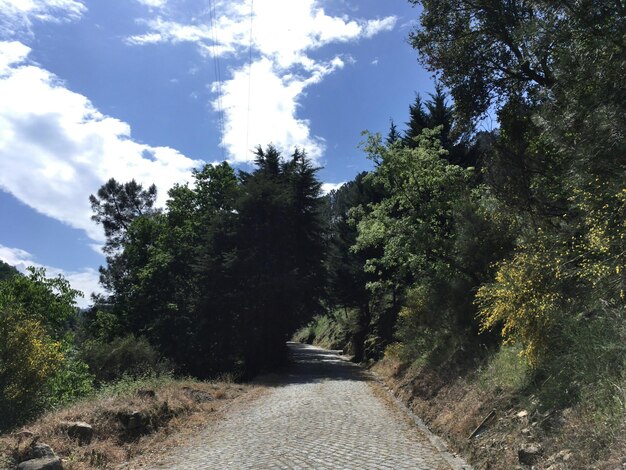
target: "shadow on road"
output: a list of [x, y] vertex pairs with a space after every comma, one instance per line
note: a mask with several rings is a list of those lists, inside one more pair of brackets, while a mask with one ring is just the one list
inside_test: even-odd
[[370, 381], [371, 379], [361, 367], [349, 362], [336, 351], [331, 351], [305, 344], [288, 342], [287, 346], [289, 354], [288, 364], [275, 373], [265, 375], [258, 378], [255, 382], [270, 386], [284, 386], [294, 384], [317, 383], [329, 380]]

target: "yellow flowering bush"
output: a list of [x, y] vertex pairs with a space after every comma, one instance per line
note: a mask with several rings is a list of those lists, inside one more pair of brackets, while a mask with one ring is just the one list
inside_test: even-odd
[[18, 310], [9, 307], [0, 308], [0, 431], [15, 419], [27, 416], [37, 404], [45, 384], [61, 367], [64, 359], [60, 342], [52, 340], [40, 322], [27, 317]]
[[506, 344], [516, 342], [521, 344], [523, 354], [531, 366], [536, 366], [548, 347], [550, 340], [550, 332], [558, 320], [559, 305], [563, 301], [557, 284], [560, 276], [558, 260], [545, 251], [526, 248], [514, 254], [512, 259], [500, 263], [494, 282], [481, 286], [476, 295], [482, 331], [499, 327]]

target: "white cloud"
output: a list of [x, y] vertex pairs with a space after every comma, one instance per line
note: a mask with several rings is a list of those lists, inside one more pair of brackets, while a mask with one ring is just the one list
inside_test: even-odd
[[[225, 115], [223, 144], [234, 162], [250, 161], [253, 157], [251, 150], [259, 144], [272, 143], [282, 150], [291, 151], [296, 146], [305, 148], [311, 158], [317, 159], [323, 154], [325, 147], [323, 139], [311, 135], [308, 121], [296, 118], [297, 100], [308, 86], [318, 83], [328, 74], [344, 66], [343, 62], [338, 57], [326, 64], [318, 63], [312, 65], [309, 73], [305, 77], [295, 74], [281, 74], [276, 72], [269, 58], [261, 58], [252, 64], [251, 71], [254, 80], [251, 84], [248, 102], [249, 79], [248, 68], [244, 67], [235, 71], [232, 79], [222, 84], [221, 104]], [[252, 121], [247, 133], [248, 119]], [[212, 104], [217, 109], [217, 100]]]
[[59, 22], [64, 21], [74, 21], [79, 19], [87, 9], [82, 1], [76, 0], [0, 0], [0, 32], [5, 36], [9, 37], [19, 32], [30, 29], [33, 21]]
[[154, 147], [132, 141], [130, 127], [127, 123], [100, 113], [86, 97], [68, 90], [56, 76], [38, 66], [25, 63], [29, 48], [14, 42], [0, 42], [0, 159], [0, 187], [39, 212], [83, 230], [95, 241], [102, 242], [102, 231], [90, 219], [91, 211], [87, 196], [96, 192], [103, 182], [112, 177], [124, 182], [134, 179], [145, 185], [155, 183], [159, 189], [158, 203], [162, 205], [166, 198], [166, 192], [174, 183], [189, 180], [191, 169], [201, 164], [168, 147]]
[[[394, 28], [398, 18], [393, 16], [371, 20], [327, 15], [320, 0], [254, 0], [254, 14], [251, 22], [250, 0], [216, 2], [214, 28], [211, 28], [211, 10], [207, 11], [186, 23], [159, 15], [154, 19], [140, 21], [148, 27], [145, 33], [127, 38], [128, 44], [141, 45], [164, 43], [194, 43], [207, 59], [216, 56], [238, 61], [238, 65], [230, 69], [231, 74], [222, 84], [213, 84], [212, 90], [217, 96], [212, 102], [213, 108], [224, 113], [224, 133], [222, 143], [232, 160], [239, 162], [252, 160], [253, 156], [248, 147], [271, 142], [286, 149], [296, 146], [304, 147], [312, 157], [319, 158], [324, 152], [323, 138], [311, 135], [309, 121], [301, 117], [300, 104], [308, 87], [319, 82], [327, 75], [355, 61], [348, 55], [343, 59], [335, 53], [324, 59], [313, 59], [310, 54], [326, 45], [360, 40]], [[247, 62], [250, 46], [254, 56], [250, 76], [247, 66], [240, 66], [241, 62]], [[247, 94], [251, 83], [250, 101]]]
[[395, 27], [397, 21], [397, 17], [392, 16], [384, 18], [368, 21], [365, 27], [365, 36], [370, 38], [381, 32], [385, 31], [389, 31]]
[[164, 7], [167, 2], [167, 0], [136, 0], [140, 3], [146, 6], [153, 8], [160, 8]]
[[323, 195], [325, 195], [329, 193], [334, 190], [338, 189], [345, 184], [345, 182], [342, 182], [338, 183], [323, 183], [321, 189]]
[[0, 259], [8, 264], [16, 267], [20, 272], [25, 273], [27, 268], [31, 266], [39, 268], [42, 267], [46, 269], [46, 275], [49, 277], [54, 277], [60, 274], [67, 279], [71, 286], [84, 294], [84, 297], [76, 299], [79, 307], [84, 308], [91, 304], [90, 298], [92, 293], [104, 293], [99, 283], [99, 275], [98, 271], [92, 268], [88, 268], [78, 271], [68, 271], [53, 267], [43, 265], [35, 261], [35, 257], [30, 253], [22, 249], [6, 247], [0, 244]]

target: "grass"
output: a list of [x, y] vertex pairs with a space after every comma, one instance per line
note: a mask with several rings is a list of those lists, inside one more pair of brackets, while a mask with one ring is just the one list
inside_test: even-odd
[[[192, 379], [177, 379], [167, 376], [156, 376], [139, 379], [126, 378], [102, 388], [94, 395], [65, 408], [49, 412], [22, 428], [33, 434], [25, 437], [16, 432], [0, 436], [0, 467], [14, 465], [25, 457], [28, 448], [34, 441], [50, 445], [57, 455], [62, 458], [65, 469], [111, 468], [139, 457], [149, 459], [156, 449], [160, 451], [179, 442], [180, 437], [216, 419], [222, 410], [257, 387], [226, 382], [204, 382]], [[60, 421], [85, 421], [94, 428], [94, 437], [89, 444], [81, 445], [67, 436], [59, 426]], [[124, 425], [122, 417], [136, 412], [141, 413], [149, 424], [144, 431], [137, 434], [131, 433]], [[141, 389], [154, 391], [155, 397], [147, 397], [138, 393]]]
[[477, 372], [477, 383], [483, 390], [496, 389], [501, 389], [509, 391], [515, 391], [520, 390], [528, 385], [530, 380], [530, 369], [526, 360], [520, 355], [521, 347], [510, 345], [503, 345]]
[[293, 341], [311, 344], [330, 349], [345, 349], [348, 345], [354, 326], [354, 319], [356, 312], [352, 310], [337, 309], [324, 315], [317, 316], [307, 325], [298, 330], [293, 336]]
[[[458, 362], [458, 356], [449, 362], [437, 365], [423, 360], [403, 361], [400, 345], [392, 345], [383, 359], [372, 368], [396, 395], [437, 434], [445, 437], [455, 451], [465, 456], [475, 468], [507, 469], [520, 467], [517, 450], [526, 443], [539, 442], [543, 449], [536, 468], [554, 468], [611, 470], [622, 467], [626, 453], [626, 385], [624, 381], [614, 380], [608, 384], [598, 381], [585, 387], [577, 401], [568, 408], [550, 407], [545, 400], [545, 390], [553, 379], [536, 381], [528, 365], [515, 346], [504, 346], [487, 357], [479, 351], [474, 351], [477, 359]], [[495, 418], [489, 420], [476, 436], [468, 438], [474, 429], [490, 414], [495, 409]], [[559, 459], [559, 455], [571, 454], [571, 459], [566, 462]]]

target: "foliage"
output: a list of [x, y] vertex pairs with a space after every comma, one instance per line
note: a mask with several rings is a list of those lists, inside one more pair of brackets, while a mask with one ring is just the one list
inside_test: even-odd
[[340, 349], [347, 353], [354, 352], [350, 343], [357, 325], [358, 311], [345, 309], [337, 309], [323, 315], [317, 316], [308, 324], [297, 331], [293, 336], [293, 340], [305, 343], [312, 344], [331, 349]]
[[483, 328], [501, 331], [506, 343], [515, 343], [528, 363], [545, 402], [563, 406], [595, 391], [611, 402], [620, 392], [604, 383], [623, 384], [624, 264], [624, 163], [626, 116], [624, 88], [618, 84], [626, 69], [623, 7], [615, 2], [517, 2], [452, 0], [440, 2], [423, 1], [422, 24], [410, 37], [425, 62], [451, 90], [458, 118], [467, 123], [490, 108], [498, 114], [500, 129], [490, 137], [482, 162], [487, 193], [496, 203], [483, 204], [493, 221], [509, 217], [517, 228], [513, 253], [501, 252], [493, 279], [483, 278], [476, 298]]
[[554, 48], [561, 46], [569, 39], [569, 28], [565, 2], [479, 0], [477, 3], [466, 0], [408, 0], [414, 4], [421, 3], [423, 7], [420, 27], [410, 35], [411, 44], [419, 51], [423, 63], [433, 72], [443, 71], [441, 80], [451, 91], [459, 114], [467, 119], [481, 114], [487, 110], [494, 99], [503, 95], [534, 92], [538, 86], [552, 86], [556, 81], [554, 67]]
[[111, 382], [119, 379], [124, 376], [137, 377], [165, 372], [167, 371], [167, 365], [163, 363], [159, 354], [145, 338], [137, 338], [132, 335], [116, 338], [109, 342], [103, 342], [96, 340], [90, 340], [83, 344], [80, 353], [80, 359], [86, 363], [98, 383]]
[[4, 304], [0, 308], [0, 429], [5, 430], [20, 420], [27, 418], [41, 407], [45, 396], [44, 388], [48, 380], [55, 376], [62, 367], [64, 359], [61, 343], [52, 339], [41, 322], [25, 314], [18, 307]]
[[81, 292], [71, 288], [69, 282], [60, 275], [53, 278], [47, 278], [45, 268], [28, 267], [28, 276], [12, 276], [0, 282], [0, 306], [11, 306], [28, 313], [29, 318], [40, 323], [50, 333], [58, 338], [62, 335], [65, 328], [76, 312], [76, 297], [83, 296]]
[[481, 308], [480, 312], [483, 330], [501, 326], [502, 334], [506, 341], [519, 341], [523, 348], [523, 353], [532, 365], [537, 365], [543, 355], [545, 355], [554, 339], [555, 331], [561, 323], [559, 316], [565, 301], [560, 294], [561, 289], [558, 284], [560, 259], [552, 251], [540, 246], [534, 246], [526, 248], [520, 248], [512, 259], [501, 263], [493, 283], [481, 286], [476, 297]]
[[143, 190], [142, 186], [133, 180], [124, 184], [119, 183], [111, 177], [98, 191], [96, 196], [92, 195], [89, 198], [93, 213], [92, 219], [103, 226], [107, 242], [104, 248], [105, 254], [112, 254], [121, 247], [124, 241], [124, 237], [132, 222], [137, 217], [150, 214], [156, 198], [156, 185], [151, 185], [147, 190]]
[[79, 356], [79, 352], [75, 346], [73, 337], [69, 335], [61, 343], [64, 360], [58, 370], [50, 378], [46, 383], [46, 406], [51, 406], [56, 407], [65, 405], [94, 392], [94, 375], [87, 363], [82, 360]]
[[14, 267], [8, 264], [1, 260], [0, 261], [0, 281], [1, 281], [12, 276], [17, 275], [19, 274], [18, 270]]
[[521, 350], [520, 346], [504, 345], [489, 357], [484, 366], [479, 369], [477, 380], [480, 386], [485, 389], [500, 389], [514, 392], [519, 391], [530, 385], [531, 370], [524, 356], [520, 354]]
[[79, 396], [91, 390], [91, 378], [84, 364], [75, 359], [73, 340], [66, 332], [73, 320], [76, 312], [75, 299], [80, 293], [70, 287], [69, 282], [62, 277], [47, 278], [44, 269], [28, 268], [29, 276], [14, 275], [0, 282], [0, 428], [5, 429], [27, 418], [44, 408]]
[[[315, 176], [316, 170], [302, 151], [296, 150], [289, 159], [283, 160], [277, 150], [271, 147], [257, 149], [256, 171], [237, 175], [228, 164], [208, 165], [193, 172], [193, 185], [177, 185], [170, 190], [166, 210], [159, 212], [151, 210], [154, 193], [132, 185], [142, 207], [141, 211], [110, 213], [93, 197], [95, 219], [103, 223], [109, 247], [108, 267], [103, 270], [102, 282], [111, 292], [110, 299], [102, 299], [89, 320], [93, 331], [102, 339], [110, 339], [112, 331], [126, 330], [137, 336], [145, 336], [158, 352], [175, 363], [178, 371], [203, 377], [229, 372], [254, 371], [283, 359], [285, 339], [303, 322], [320, 311], [319, 302], [323, 292], [323, 254], [322, 227], [319, 221], [320, 185]], [[107, 200], [127, 190], [127, 185], [113, 184], [115, 191], [109, 190], [110, 182], [101, 189], [100, 198]]]

